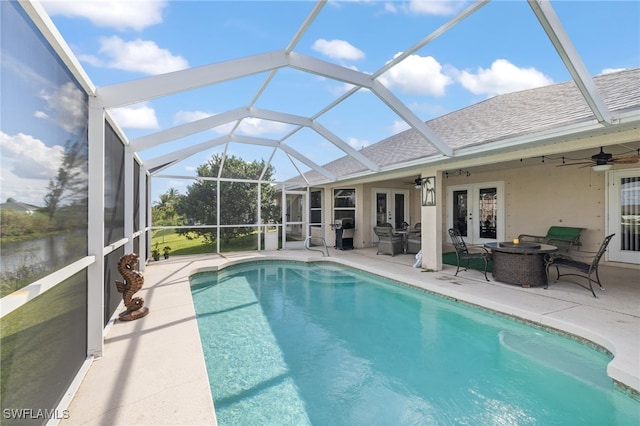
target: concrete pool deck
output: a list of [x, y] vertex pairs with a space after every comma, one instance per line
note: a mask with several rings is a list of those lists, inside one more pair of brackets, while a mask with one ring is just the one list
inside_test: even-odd
[[[61, 425], [102, 425], [217, 424], [189, 285], [189, 276], [196, 272], [215, 269], [222, 266], [249, 259], [322, 260], [321, 253], [303, 250], [236, 253], [218, 255], [173, 256], [169, 259], [149, 263], [144, 271], [145, 285], [138, 295], [144, 297], [151, 314], [132, 323], [117, 321], [105, 330], [104, 357], [93, 362], [68, 408], [71, 418], [60, 421]], [[582, 337], [608, 349], [615, 357], [608, 367], [608, 375], [628, 387], [640, 392], [640, 270], [607, 266], [601, 266], [601, 277], [607, 291], [596, 290], [599, 298], [594, 298], [588, 290], [568, 282], [551, 283], [548, 290], [540, 288], [523, 288], [493, 281], [487, 282], [481, 272], [470, 270], [454, 276], [455, 268], [444, 264], [443, 271], [427, 272], [411, 267], [415, 260], [413, 255], [377, 256], [374, 248], [345, 251], [330, 250], [330, 260], [356, 267], [450, 297]]]

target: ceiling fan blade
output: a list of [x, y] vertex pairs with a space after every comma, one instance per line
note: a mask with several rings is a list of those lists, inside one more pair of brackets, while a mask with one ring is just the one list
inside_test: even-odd
[[590, 165], [595, 164], [591, 161], [584, 161], [586, 162], [568, 163], [557, 165], [557, 167], [573, 166], [582, 165]]
[[640, 155], [633, 154], [635, 155], [623, 156], [617, 157], [612, 159], [611, 162], [618, 164], [630, 164], [637, 163], [640, 159]]

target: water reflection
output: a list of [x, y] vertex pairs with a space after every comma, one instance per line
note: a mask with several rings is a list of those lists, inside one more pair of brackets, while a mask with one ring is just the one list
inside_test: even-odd
[[55, 235], [36, 239], [5, 243], [1, 243], [0, 270], [0, 293], [2, 297], [84, 256], [86, 252], [86, 238], [81, 231], [69, 234]]

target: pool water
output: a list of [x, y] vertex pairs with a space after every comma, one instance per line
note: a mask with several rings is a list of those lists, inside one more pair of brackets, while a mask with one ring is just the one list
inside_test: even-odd
[[552, 333], [362, 272], [328, 263], [256, 262], [191, 276], [191, 287], [216, 413], [220, 425], [519, 425], [640, 425], [640, 402], [615, 388], [605, 369], [612, 357], [589, 346]]

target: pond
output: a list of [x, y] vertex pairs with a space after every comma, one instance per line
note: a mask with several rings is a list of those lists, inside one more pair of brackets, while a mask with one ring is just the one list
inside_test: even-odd
[[41, 238], [12, 242], [2, 243], [0, 253], [0, 270], [1, 296], [6, 295], [86, 255], [87, 250], [86, 236], [81, 232], [66, 234], [54, 235]]

